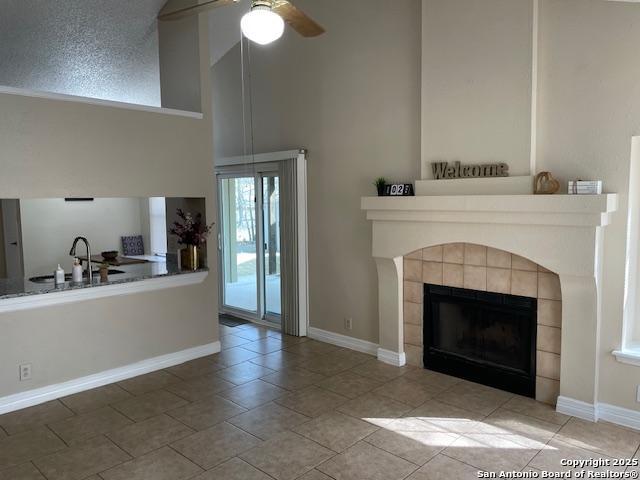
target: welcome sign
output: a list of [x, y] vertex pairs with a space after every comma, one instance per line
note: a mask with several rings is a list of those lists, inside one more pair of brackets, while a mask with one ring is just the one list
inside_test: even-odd
[[440, 162], [432, 163], [433, 178], [437, 180], [442, 179], [471, 178], [498, 177], [509, 177], [509, 168], [507, 164], [502, 163], [471, 165], [462, 165], [458, 160], [452, 164], [445, 162]]

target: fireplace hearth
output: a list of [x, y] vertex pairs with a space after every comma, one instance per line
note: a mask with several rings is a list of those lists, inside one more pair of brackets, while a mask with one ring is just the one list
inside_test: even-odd
[[536, 376], [536, 336], [537, 300], [534, 298], [434, 285], [424, 283], [424, 368], [448, 374], [515, 393], [535, 398]]

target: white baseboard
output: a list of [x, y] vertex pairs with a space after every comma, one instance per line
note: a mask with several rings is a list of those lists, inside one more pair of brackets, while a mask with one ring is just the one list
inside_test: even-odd
[[598, 405], [597, 412], [599, 419], [637, 430], [640, 430], [640, 411], [633, 410], [608, 404], [604, 403], [599, 403]]
[[605, 403], [590, 404], [585, 402], [561, 396], [558, 399], [556, 410], [560, 413], [577, 417], [589, 421], [595, 422], [602, 420], [632, 429], [640, 430], [640, 411], [625, 408]]
[[598, 414], [596, 405], [577, 400], [563, 396], [559, 396], [557, 400], [556, 411], [563, 414], [577, 417], [589, 421], [594, 422], [598, 420]]
[[307, 336], [312, 339], [361, 352], [373, 355], [376, 355], [378, 349], [378, 345], [370, 342], [324, 330], [313, 327], [309, 327]]
[[308, 332], [308, 336], [313, 339], [361, 352], [377, 356], [377, 360], [395, 366], [403, 366], [407, 363], [405, 353], [399, 353], [380, 348], [378, 344], [320, 329], [313, 327], [309, 327]]
[[192, 360], [220, 352], [221, 348], [220, 341], [140, 361], [135, 363], [57, 384], [47, 386], [7, 396], [0, 398], [0, 414], [6, 413], [43, 403], [48, 401], [95, 388], [180, 364]]
[[380, 348], [377, 348], [377, 356], [378, 360], [391, 365], [399, 367], [406, 365], [406, 356], [404, 352], [400, 353]]

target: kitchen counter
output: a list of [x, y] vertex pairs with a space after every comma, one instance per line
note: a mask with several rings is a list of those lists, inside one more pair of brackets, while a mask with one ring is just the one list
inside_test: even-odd
[[44, 283], [38, 283], [32, 282], [27, 279], [0, 279], [0, 312], [19, 310], [69, 302], [167, 288], [183, 286], [200, 283], [205, 279], [208, 273], [208, 268], [203, 268], [196, 271], [182, 271], [165, 262], [151, 262], [147, 263], [120, 267], [123, 273], [111, 274], [106, 282], [101, 282], [99, 274], [94, 274], [93, 280], [91, 284], [86, 280], [82, 283], [66, 282], [62, 285], [56, 286], [53, 281]]

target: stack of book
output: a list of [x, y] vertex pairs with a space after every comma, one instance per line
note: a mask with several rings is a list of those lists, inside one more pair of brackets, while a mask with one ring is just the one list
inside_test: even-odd
[[585, 195], [598, 195], [602, 194], [602, 181], [590, 181], [577, 180], [573, 181], [568, 181], [568, 194]]

